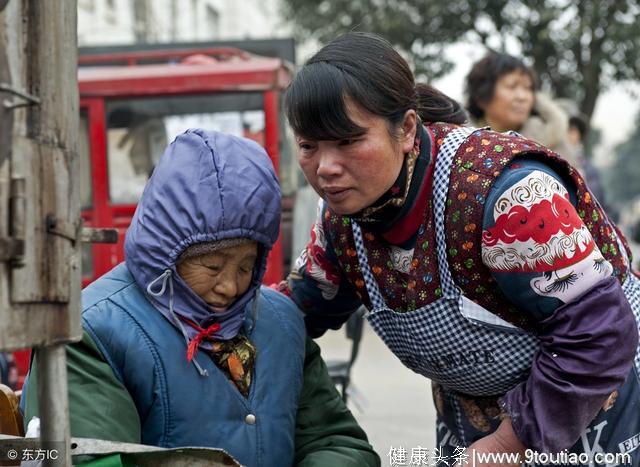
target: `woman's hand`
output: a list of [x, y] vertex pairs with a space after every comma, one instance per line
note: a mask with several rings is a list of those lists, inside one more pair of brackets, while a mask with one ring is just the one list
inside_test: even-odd
[[471, 445], [467, 450], [469, 457], [467, 463], [468, 467], [492, 467], [496, 466], [505, 467], [517, 467], [524, 461], [526, 448], [518, 438], [513, 430], [510, 419], [506, 417], [495, 432], [480, 439]]

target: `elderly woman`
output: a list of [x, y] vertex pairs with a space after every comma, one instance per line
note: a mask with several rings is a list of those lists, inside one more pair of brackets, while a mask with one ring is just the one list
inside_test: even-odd
[[[82, 296], [83, 342], [68, 346], [68, 365], [71, 435], [167, 447], [197, 446], [223, 448], [246, 466], [376, 466], [380, 461], [333, 386], [315, 343], [306, 339], [302, 317], [292, 302], [275, 291], [261, 287], [267, 256], [279, 233], [281, 192], [271, 164], [264, 150], [250, 140], [192, 129], [177, 138], [166, 150], [146, 187], [125, 240], [125, 261], [84, 290]], [[37, 413], [34, 379], [37, 375], [37, 362], [33, 363], [24, 401], [27, 421]]]

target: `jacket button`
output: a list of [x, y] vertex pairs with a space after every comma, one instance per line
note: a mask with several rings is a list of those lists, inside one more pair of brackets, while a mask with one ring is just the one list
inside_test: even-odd
[[247, 414], [245, 418], [245, 422], [250, 425], [254, 425], [256, 422], [256, 416], [253, 414]]

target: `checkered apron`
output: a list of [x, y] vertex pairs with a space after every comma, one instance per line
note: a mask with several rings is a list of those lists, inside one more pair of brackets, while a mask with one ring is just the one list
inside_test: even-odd
[[[448, 267], [444, 226], [444, 216], [452, 162], [459, 147], [474, 129], [460, 128], [449, 133], [441, 146], [435, 166], [433, 196], [437, 254], [442, 293], [439, 299], [415, 311], [398, 313], [387, 306], [369, 266], [360, 228], [355, 221], [351, 223], [359, 261], [372, 306], [366, 317], [375, 331], [398, 358], [410, 369], [439, 383], [444, 390], [445, 405], [443, 417], [438, 415], [438, 445], [452, 452], [455, 446], [467, 446], [488, 432], [479, 432], [472, 427], [458, 397], [458, 393], [474, 396], [500, 396], [527, 377], [538, 343], [535, 336], [502, 320], [492, 313], [467, 299], [455, 284]], [[620, 452], [640, 434], [640, 418], [637, 413], [637, 405], [640, 398], [640, 347], [635, 358], [635, 370], [619, 390], [621, 399], [628, 402], [616, 405], [609, 412], [601, 411], [581, 436], [570, 452]], [[640, 330], [640, 280], [630, 273], [622, 286], [636, 318]], [[633, 452], [632, 466], [640, 466], [640, 448]], [[490, 430], [494, 430], [500, 422], [496, 417]]]
[[[442, 291], [442, 297], [427, 305], [414, 311], [398, 313], [387, 306], [369, 266], [360, 228], [356, 222], [351, 222], [358, 258], [372, 306], [366, 317], [373, 328], [391, 350], [408, 368], [437, 382], [447, 389], [475, 396], [487, 396], [503, 394], [525, 378], [528, 373], [538, 342], [535, 336], [503, 321], [495, 315], [464, 297], [452, 278], [447, 262], [444, 226], [444, 214], [452, 162], [459, 147], [473, 130], [469, 128], [459, 128], [449, 133], [442, 144], [436, 161], [433, 196], [438, 265]], [[470, 316], [485, 317], [481, 319], [474, 319]]]

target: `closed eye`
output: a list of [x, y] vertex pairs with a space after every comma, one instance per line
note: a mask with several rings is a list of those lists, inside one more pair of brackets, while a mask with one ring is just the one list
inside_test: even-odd
[[544, 290], [547, 293], [551, 293], [564, 292], [573, 284], [578, 280], [578, 276], [575, 273], [571, 272], [563, 277], [558, 277], [554, 282], [547, 286]]
[[603, 273], [606, 269], [606, 263], [605, 265], [606, 260], [602, 257], [595, 259], [594, 260], [593, 268], [599, 273]]

